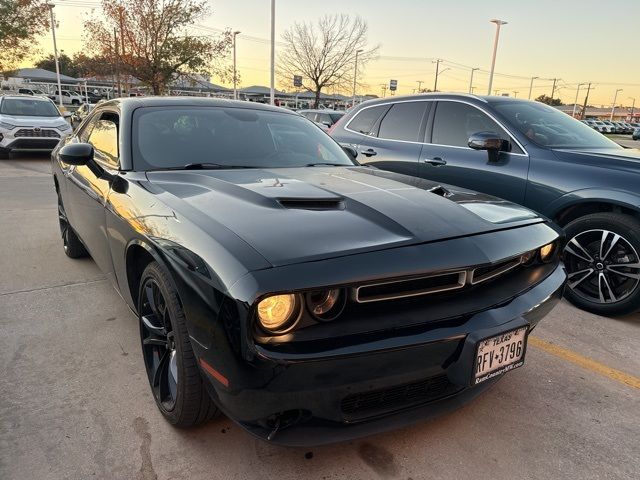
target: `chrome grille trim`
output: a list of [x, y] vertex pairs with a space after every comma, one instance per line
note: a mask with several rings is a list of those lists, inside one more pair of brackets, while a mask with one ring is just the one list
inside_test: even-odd
[[41, 129], [37, 130], [34, 128], [21, 128], [15, 133], [14, 137], [19, 138], [29, 137], [42, 138], [60, 138], [60, 136], [55, 130], [47, 129]]
[[[468, 273], [466, 270], [459, 271], [445, 272], [417, 277], [403, 279], [362, 285], [353, 289], [352, 296], [355, 302], [360, 303], [367, 303], [405, 298], [437, 293], [461, 289], [466, 285]], [[380, 286], [412, 282], [418, 280], [434, 278], [456, 274], [458, 274], [457, 282], [452, 284], [418, 290], [409, 291], [405, 293], [386, 295], [380, 295], [369, 298], [361, 298], [360, 293], [361, 289]]]
[[478, 276], [476, 274], [477, 270], [481, 268], [487, 268], [485, 267], [478, 267], [470, 271], [469, 282], [472, 285], [476, 285], [501, 275], [517, 267], [522, 264], [522, 256], [519, 256], [512, 259], [506, 263], [501, 262], [503, 264], [490, 271]]

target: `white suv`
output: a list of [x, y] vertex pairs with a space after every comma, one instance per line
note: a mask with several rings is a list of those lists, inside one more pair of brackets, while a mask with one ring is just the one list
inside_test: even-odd
[[[68, 91], [62, 90], [62, 105], [81, 105], [83, 102], [83, 98], [79, 94], [75, 92]], [[59, 100], [60, 102], [58, 91], [56, 90], [54, 95], [50, 95], [49, 98], [59, 104]]]
[[53, 150], [60, 140], [68, 136], [72, 131], [71, 127], [51, 100], [47, 98], [27, 95], [2, 95], [0, 99], [0, 158], [7, 158], [10, 152], [16, 150], [44, 150], [49, 151]]

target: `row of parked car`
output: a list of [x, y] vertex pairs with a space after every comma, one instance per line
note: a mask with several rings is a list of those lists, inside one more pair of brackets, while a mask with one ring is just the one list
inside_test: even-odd
[[616, 121], [612, 121], [592, 119], [585, 120], [581, 120], [581, 122], [601, 133], [633, 134], [636, 129], [640, 128], [640, 123], [635, 123]]
[[[104, 97], [96, 93], [90, 92], [83, 93], [66, 90], [62, 90], [62, 104], [65, 105], [79, 106], [84, 103], [90, 102], [89, 103], [94, 104], [103, 99]], [[56, 89], [53, 95], [36, 88], [18, 88], [15, 93], [34, 96], [45, 96], [58, 103], [60, 102], [60, 92]]]

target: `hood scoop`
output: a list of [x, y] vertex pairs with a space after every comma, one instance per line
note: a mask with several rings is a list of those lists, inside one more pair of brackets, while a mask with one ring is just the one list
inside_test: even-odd
[[278, 203], [283, 207], [289, 209], [318, 210], [344, 210], [345, 207], [343, 198], [279, 198]]
[[431, 193], [438, 195], [445, 198], [451, 196], [451, 192], [442, 186], [441, 185], [437, 185], [437, 186], [431, 188], [427, 190]]

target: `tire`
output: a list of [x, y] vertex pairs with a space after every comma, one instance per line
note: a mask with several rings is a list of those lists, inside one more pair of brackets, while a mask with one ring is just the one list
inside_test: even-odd
[[0, 159], [6, 159], [10, 158], [10, 150], [2, 149], [0, 149]]
[[566, 298], [578, 307], [596, 314], [607, 316], [625, 315], [640, 310], [640, 221], [635, 217], [618, 213], [596, 213], [579, 218], [569, 223], [565, 228], [567, 243], [564, 250], [563, 257], [569, 276], [565, 293]]
[[60, 195], [58, 195], [58, 216], [61, 236], [62, 238], [64, 251], [67, 257], [75, 259], [89, 256], [88, 252], [69, 223], [66, 214]]
[[150, 262], [141, 277], [138, 299], [138, 306], [142, 352], [151, 390], [159, 410], [168, 422], [177, 427], [189, 427], [204, 423], [219, 415], [220, 411], [214, 404], [206, 390], [188, 335], [185, 316], [178, 295], [168, 274], [157, 262]]

